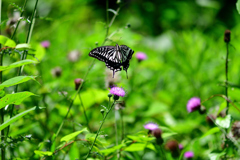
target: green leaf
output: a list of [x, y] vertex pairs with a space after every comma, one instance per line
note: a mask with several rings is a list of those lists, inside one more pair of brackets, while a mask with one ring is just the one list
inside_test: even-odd
[[240, 14], [240, 0], [238, 0], [236, 3], [236, 8], [239, 14]]
[[20, 44], [18, 44], [15, 48], [18, 50], [34, 50], [32, 51], [36, 50], [32, 48], [30, 44], [24, 43]]
[[223, 117], [218, 117], [216, 120], [216, 124], [222, 127], [223, 128], [229, 128], [231, 120], [231, 115], [228, 115], [226, 116], [222, 118]]
[[63, 138], [62, 137], [60, 141], [63, 142], [61, 141], [66, 141], [66, 142], [74, 138], [81, 133], [85, 131], [88, 132], [87, 128], [83, 128], [82, 130], [78, 131], [75, 132], [65, 136]]
[[11, 64], [7, 66], [0, 66], [0, 71], [4, 71], [5, 70], [14, 68], [19, 67], [23, 65], [25, 65], [33, 63], [35, 64], [40, 62], [38, 62], [33, 60], [28, 59], [24, 59], [26, 60], [19, 61]]
[[13, 78], [12, 78], [5, 81], [1, 84], [0, 85], [0, 90], [6, 87], [8, 87], [16, 85], [27, 81], [32, 80], [36, 81], [38, 83], [35, 79], [35, 76], [18, 76]]
[[[36, 109], [38, 107], [34, 107], [32, 108], [27, 110], [20, 113], [9, 119], [2, 124], [0, 126], [0, 132], [2, 130], [16, 121], [30, 112]], [[39, 107], [39, 109], [42, 109], [44, 107]]]
[[155, 139], [155, 137], [150, 137], [146, 135], [140, 135], [142, 134], [136, 136], [134, 135], [128, 135], [127, 137], [132, 140], [135, 141], [140, 142], [144, 142], [151, 141]]
[[30, 96], [34, 95], [36, 95], [30, 92], [17, 92], [19, 93], [9, 94], [5, 95], [4, 97], [0, 99], [0, 109], [6, 106], [7, 105], [11, 104], [15, 104], [17, 105], [21, 104], [22, 101]]
[[15, 47], [16, 45], [16, 43], [12, 40], [7, 37], [6, 37], [2, 35], [0, 35], [0, 44], [4, 45], [2, 46]]
[[218, 114], [224, 109], [225, 109], [227, 105], [226, 100], [224, 100], [220, 105], [218, 112]]
[[115, 152], [120, 149], [125, 145], [123, 144], [122, 144], [109, 148], [99, 151], [105, 155], [105, 156]]
[[210, 153], [209, 156], [210, 160], [220, 160], [218, 159], [226, 153], [224, 152], [220, 152], [222, 153]]
[[[105, 148], [109, 145], [107, 141], [106, 142], [105, 138], [99, 135], [96, 140], [95, 144], [96, 146]], [[85, 139], [88, 141], [93, 143], [93, 142], [95, 138], [96, 134], [88, 133], [90, 134], [86, 134]], [[98, 149], [97, 147], [96, 149]]]
[[142, 151], [146, 148], [148, 148], [154, 150], [155, 150], [155, 148], [152, 143], [146, 144], [148, 143], [134, 143], [132, 144], [123, 150], [126, 151], [133, 152], [138, 151]]
[[221, 130], [217, 127], [215, 127], [209, 130], [203, 135], [202, 134], [201, 138], [207, 137], [205, 136], [211, 135], [220, 131]]
[[42, 151], [36, 150], [33, 152], [37, 155], [41, 157], [46, 156], [52, 156], [53, 153], [49, 151]]

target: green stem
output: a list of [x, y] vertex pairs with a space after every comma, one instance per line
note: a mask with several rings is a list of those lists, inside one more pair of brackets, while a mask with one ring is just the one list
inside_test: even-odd
[[[15, 35], [19, 25], [21, 21], [22, 20], [18, 20], [16, 27], [14, 30], [13, 35], [12, 33], [11, 39], [13, 39]], [[20, 17], [23, 17], [23, 15], [27, 1], [28, 0], [25, 0], [24, 4], [22, 8], [21, 15], [20, 13]]]
[[[61, 130], [64, 122], [66, 118], [67, 118], [70, 111], [72, 107], [73, 103], [75, 100], [80, 91], [80, 89], [81, 89], [84, 82], [84, 80], [80, 85], [76, 93], [73, 98], [73, 99], [70, 104], [68, 108], [68, 110], [66, 114], [59, 127], [56, 134], [55, 138], [55, 140]], [[85, 80], [94, 63], [95, 59], [93, 59], [93, 60], [85, 75], [83, 79]]]
[[115, 104], [115, 101], [114, 101], [110, 108], [108, 110], [104, 117], [100, 126], [98, 130], [94, 140], [87, 155], [86, 158], [87, 159], [92, 150], [93, 147], [99, 134], [102, 127], [104, 123], [107, 116]]
[[88, 118], [87, 117], [85, 108], [83, 104], [83, 102], [81, 98], [80, 93], [78, 94], [79, 98], [82, 108], [86, 121], [89, 131], [91, 131], [89, 124]]
[[[228, 50], [229, 46], [228, 48], [229, 44], [230, 43], [226, 43], [226, 50], [227, 50], [226, 54], [225, 69], [225, 74], [226, 78], [225, 83], [225, 92], [227, 99], [228, 97], [228, 62], [229, 48]], [[229, 107], [229, 103], [230, 102], [226, 101], [227, 103], [226, 116], [228, 113]]]
[[[115, 108], [115, 134], [116, 142], [116, 146], [118, 146], [118, 135], [117, 122], [117, 114], [118, 112]], [[118, 150], [117, 153], [117, 159], [119, 160], [120, 158], [120, 150]]]
[[[38, 2], [38, 0], [36, 0], [36, 1], [33, 13], [32, 13], [30, 26], [29, 27], [28, 34], [26, 39], [26, 43], [28, 43], [29, 45], [33, 29], [35, 22], [36, 11]], [[22, 53], [21, 60], [22, 60], [26, 59], [28, 51], [26, 50], [24, 50], [23, 55]], [[11, 105], [10, 108], [10, 119], [13, 115], [13, 113], [14, 105]], [[24, 66], [20, 66], [22, 67], [19, 67], [18, 74], [19, 77], [22, 73], [22, 69], [23, 71]], [[10, 128], [10, 124], [7, 129], [7, 133], [5, 139], [7, 138]], [[18, 89], [18, 85], [16, 85], [14, 91], [14, 93], [16, 93]]]

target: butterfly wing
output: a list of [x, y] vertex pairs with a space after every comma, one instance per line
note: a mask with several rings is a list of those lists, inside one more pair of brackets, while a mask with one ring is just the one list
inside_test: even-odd
[[127, 69], [129, 68], [129, 62], [132, 57], [132, 56], [134, 52], [132, 49], [125, 45], [121, 45], [120, 48], [122, 56], [122, 61], [123, 71], [124, 69], [127, 73]]
[[122, 70], [121, 65], [122, 67], [121, 58], [122, 60], [118, 44], [116, 47], [112, 46], [106, 46], [98, 47], [92, 50], [89, 54], [89, 56], [96, 58], [101, 61], [105, 62], [106, 66], [111, 70], [113, 71], [113, 76], [114, 78], [114, 73]]

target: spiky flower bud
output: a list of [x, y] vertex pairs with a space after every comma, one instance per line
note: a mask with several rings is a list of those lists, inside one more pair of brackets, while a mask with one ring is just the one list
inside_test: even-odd
[[224, 40], [227, 44], [228, 43], [230, 42], [230, 38], [231, 32], [230, 30], [225, 30], [224, 36]]

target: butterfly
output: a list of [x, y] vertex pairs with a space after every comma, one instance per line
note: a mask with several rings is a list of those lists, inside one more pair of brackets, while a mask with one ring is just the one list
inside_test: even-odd
[[126, 71], [127, 74], [127, 70], [129, 67], [129, 62], [134, 52], [132, 49], [125, 45], [120, 45], [120, 47], [117, 43], [116, 46], [104, 46], [98, 47], [89, 52], [89, 56], [93, 57], [101, 61], [105, 62], [106, 66], [107, 67], [111, 70], [113, 71], [113, 79], [114, 77], [115, 72], [121, 71], [122, 69]]

